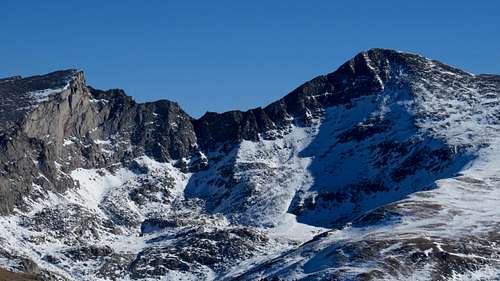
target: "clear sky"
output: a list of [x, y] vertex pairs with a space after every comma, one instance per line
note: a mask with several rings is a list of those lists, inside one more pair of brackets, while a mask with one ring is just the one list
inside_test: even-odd
[[354, 1], [255, 0], [249, 1], [164, 1], [88, 0], [84, 1], [58, 0], [44, 1], [2, 0], [0, 6], [0, 49], [1, 59], [0, 76], [41, 74], [60, 69], [79, 68], [85, 71], [88, 83], [98, 88], [122, 88], [139, 101], [166, 99], [177, 101], [192, 116], [199, 117], [206, 111], [222, 111], [263, 106], [281, 97], [302, 83], [318, 75], [330, 72], [358, 52], [374, 47], [391, 48], [423, 54], [474, 73], [500, 73], [500, 1], [425, 0], [415, 1]]

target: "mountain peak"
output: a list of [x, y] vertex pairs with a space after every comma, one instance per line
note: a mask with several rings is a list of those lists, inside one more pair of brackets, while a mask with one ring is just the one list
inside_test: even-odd
[[4, 130], [9, 128], [19, 122], [27, 112], [34, 110], [39, 104], [50, 99], [55, 95], [63, 92], [74, 86], [83, 88], [85, 84], [84, 76], [82, 71], [73, 69], [65, 70], [52, 72], [44, 75], [38, 75], [27, 77], [16, 76], [7, 78], [0, 80], [0, 130]]
[[[119, 89], [101, 91], [87, 86], [82, 71], [66, 70], [26, 78], [12, 77], [0, 80], [0, 122], [14, 123], [11, 129], [0, 133], [0, 215], [0, 268], [23, 272], [35, 267], [36, 274], [47, 274], [61, 280], [139, 280], [166, 279], [179, 280], [319, 280], [335, 278], [339, 280], [400, 280], [413, 273], [427, 272], [441, 280], [455, 272], [476, 271], [491, 262], [492, 268], [500, 268], [495, 258], [500, 252], [494, 245], [500, 245], [498, 213], [498, 175], [500, 128], [498, 120], [500, 79], [496, 76], [473, 76], [422, 56], [377, 48], [357, 54], [332, 73], [319, 76], [303, 84], [281, 99], [263, 108], [208, 114], [193, 120], [174, 102], [163, 100], [139, 104]], [[470, 166], [478, 170], [456, 176]]]

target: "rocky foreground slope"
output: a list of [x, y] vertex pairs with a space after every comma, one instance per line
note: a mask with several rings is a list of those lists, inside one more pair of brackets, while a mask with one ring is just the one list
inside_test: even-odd
[[82, 71], [70, 70], [26, 78], [12, 77], [0, 80], [0, 267], [15, 272], [22, 272], [44, 280], [500, 280], [500, 213], [498, 209], [500, 173], [500, 76], [471, 74], [417, 55], [382, 49], [373, 49], [357, 55], [332, 73], [315, 78], [268, 106], [243, 112], [208, 113], [198, 119], [191, 118], [174, 102], [164, 100], [150, 103], [137, 103], [121, 90], [101, 91], [86, 85]]

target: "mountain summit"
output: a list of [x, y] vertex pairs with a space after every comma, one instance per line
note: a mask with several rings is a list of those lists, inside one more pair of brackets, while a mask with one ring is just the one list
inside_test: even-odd
[[46, 280], [488, 280], [500, 277], [499, 214], [497, 210], [500, 153], [500, 75], [474, 75], [421, 56], [385, 49], [372, 49], [355, 56], [332, 73], [314, 78], [270, 105], [242, 112], [208, 113], [198, 119], [192, 118], [174, 102], [166, 100], [138, 104], [121, 90], [98, 90], [86, 85], [83, 71], [71, 70], [24, 78], [18, 76], [0, 79], [0, 226], [0, 268]]

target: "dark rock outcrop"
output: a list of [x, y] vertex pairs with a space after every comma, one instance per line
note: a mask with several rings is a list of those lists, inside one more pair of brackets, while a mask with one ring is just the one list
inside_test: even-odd
[[[126, 162], [133, 158], [144, 154], [160, 161], [165, 161], [187, 157], [197, 151], [196, 137], [191, 119], [176, 103], [164, 100], [150, 103], [138, 104], [121, 90], [99, 91], [86, 86], [82, 71], [68, 70], [35, 77], [10, 79], [0, 83], [1, 102], [0, 107], [0, 200], [0, 213], [10, 213], [15, 206], [23, 208], [24, 197], [28, 195], [39, 196], [44, 195], [36, 190], [39, 185], [44, 191], [63, 192], [75, 184], [65, 173], [79, 167], [90, 168], [108, 167], [112, 164]], [[40, 93], [48, 94], [41, 99]]]

